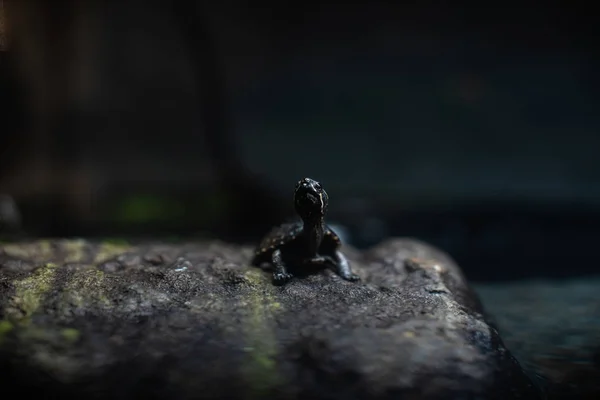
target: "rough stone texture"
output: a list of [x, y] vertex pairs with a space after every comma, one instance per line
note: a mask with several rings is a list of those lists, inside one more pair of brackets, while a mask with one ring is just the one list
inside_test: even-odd
[[0, 246], [0, 377], [3, 391], [16, 390], [23, 395], [53, 394], [65, 398], [158, 399], [227, 398], [304, 398], [327, 399], [374, 398], [462, 398], [534, 399], [539, 393], [503, 345], [495, 329], [487, 324], [479, 303], [456, 265], [444, 254], [423, 243], [395, 238], [361, 254], [345, 249], [356, 271], [363, 279], [362, 283], [348, 283], [328, 271], [312, 273], [283, 287], [273, 286], [270, 273], [248, 266], [252, 248], [241, 248], [217, 242], [173, 245], [147, 244], [132, 247], [76, 241], [44, 241]]
[[537, 378], [548, 399], [600, 399], [600, 276], [591, 276], [584, 278], [573, 279], [562, 281], [541, 281], [534, 280], [512, 283], [476, 285], [476, 290], [480, 295], [487, 309], [496, 321], [505, 342], [526, 369]]

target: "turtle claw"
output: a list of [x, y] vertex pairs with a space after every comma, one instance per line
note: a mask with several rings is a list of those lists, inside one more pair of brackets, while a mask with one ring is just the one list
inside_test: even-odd
[[283, 284], [290, 280], [293, 276], [292, 274], [285, 272], [277, 272], [273, 274], [273, 277], [276, 284]]
[[342, 276], [342, 278], [348, 281], [353, 282], [360, 281], [360, 277], [356, 274], [352, 273], [352, 274], [346, 276]]

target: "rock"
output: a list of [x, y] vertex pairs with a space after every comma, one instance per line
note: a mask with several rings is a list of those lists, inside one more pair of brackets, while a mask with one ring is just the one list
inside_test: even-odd
[[415, 240], [393, 239], [360, 254], [347, 247], [346, 252], [363, 283], [347, 283], [329, 271], [317, 272], [278, 288], [271, 283], [271, 273], [248, 266], [252, 249], [215, 242], [173, 245], [145, 244], [131, 247], [82, 241], [45, 241], [2, 245], [0, 253], [0, 377], [4, 393], [13, 390], [21, 395], [53, 395], [60, 398], [121, 399], [137, 398], [168, 399], [219, 398], [304, 398], [327, 399], [371, 398], [455, 398], [534, 399], [539, 393], [504, 346], [495, 329], [487, 323], [481, 306], [456, 265], [444, 253]]

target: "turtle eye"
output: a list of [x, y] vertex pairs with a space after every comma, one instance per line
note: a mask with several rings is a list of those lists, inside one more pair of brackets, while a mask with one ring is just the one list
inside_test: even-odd
[[316, 183], [315, 186], [316, 189], [318, 190], [322, 190], [322, 187], [320, 183]]

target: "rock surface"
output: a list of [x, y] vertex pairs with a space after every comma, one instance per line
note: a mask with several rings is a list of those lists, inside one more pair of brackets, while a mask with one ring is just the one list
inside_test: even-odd
[[12, 389], [23, 395], [52, 395], [62, 398], [116, 399], [281, 398], [349, 399], [354, 398], [458, 398], [535, 399], [539, 394], [486, 319], [476, 296], [468, 287], [458, 267], [443, 253], [416, 240], [392, 239], [361, 254], [346, 248], [346, 253], [363, 282], [350, 284], [326, 270], [298, 278], [282, 287], [272, 285], [270, 273], [248, 266], [252, 250], [220, 243], [115, 245], [80, 241], [46, 241], [0, 245], [0, 379], [5, 393]]

